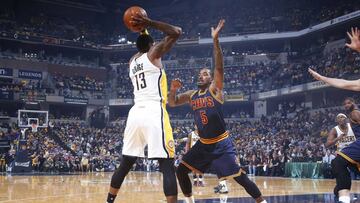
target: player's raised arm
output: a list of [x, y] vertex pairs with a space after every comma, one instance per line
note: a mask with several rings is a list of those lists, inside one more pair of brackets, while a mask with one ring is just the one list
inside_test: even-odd
[[182, 86], [182, 84], [180, 80], [179, 79], [175, 79], [171, 81], [171, 83], [170, 90], [168, 96], [168, 105], [171, 107], [173, 107], [185, 104], [190, 102], [190, 100], [191, 94], [195, 91], [190, 90], [183, 93], [177, 95], [177, 90], [181, 88]]
[[346, 43], [346, 46], [358, 52], [360, 52], [360, 32], [358, 28], [351, 28], [351, 32], [352, 33], [348, 32], [347, 33], [348, 36], [351, 41], [351, 43]]
[[313, 70], [309, 68], [309, 73], [317, 80], [322, 81], [332, 86], [337, 88], [351, 90], [356, 91], [360, 91], [360, 79], [356, 80], [348, 80], [333, 78], [326, 77], [321, 75]]
[[182, 33], [182, 29], [180, 27], [171, 25], [167, 23], [162, 22], [153, 20], [145, 16], [141, 15], [135, 15], [137, 16], [133, 16], [132, 21], [133, 19], [133, 24], [142, 26], [146, 28], [149, 27], [156, 29], [162, 32], [166, 35], [163, 40], [158, 43], [157, 43], [149, 50], [148, 55], [149, 59], [151, 60], [160, 58], [171, 49], [181, 34]]
[[[309, 68], [309, 73], [317, 80], [322, 81], [334, 87], [344, 89], [356, 91], [360, 91], [360, 79], [356, 80], [348, 80], [333, 78], [326, 77], [321, 75], [313, 70]], [[347, 33], [348, 36], [351, 41], [351, 43], [346, 43], [346, 46], [356, 51], [360, 52], [360, 32], [358, 28], [353, 28], [352, 27], [351, 32], [352, 33], [348, 32]]]
[[219, 33], [224, 26], [225, 20], [221, 19], [218, 24], [216, 28], [211, 27], [211, 33], [213, 40], [213, 54], [215, 66], [214, 71], [214, 76], [213, 81], [210, 87], [213, 92], [217, 92], [219, 89], [220, 91], [223, 89], [224, 75], [224, 69], [223, 56], [219, 41]]

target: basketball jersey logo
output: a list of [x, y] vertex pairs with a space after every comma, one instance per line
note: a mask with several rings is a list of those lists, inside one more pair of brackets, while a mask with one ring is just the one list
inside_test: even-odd
[[336, 145], [339, 151], [340, 150], [341, 150], [356, 140], [356, 138], [350, 124], [348, 122], [347, 126], [348, 130], [346, 134], [341, 130], [339, 126], [336, 126], [335, 128], [338, 137], [344, 134], [346, 135], [344, 136], [338, 141]]
[[212, 139], [224, 134], [226, 131], [226, 125], [224, 119], [222, 107], [223, 104], [217, 100], [213, 93], [208, 89], [207, 89], [201, 93], [199, 90], [194, 92], [191, 96], [191, 100], [190, 104], [192, 109], [194, 113], [194, 117], [195, 123], [198, 128], [198, 134], [201, 139]]
[[211, 108], [214, 107], [214, 102], [213, 97], [209, 96], [202, 98], [196, 98], [196, 99], [191, 101], [191, 104], [192, 108], [194, 111], [202, 108], [207, 108], [207, 107]]

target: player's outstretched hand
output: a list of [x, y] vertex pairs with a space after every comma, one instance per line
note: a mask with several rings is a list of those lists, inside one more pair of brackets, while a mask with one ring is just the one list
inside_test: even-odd
[[322, 81], [323, 80], [323, 76], [318, 73], [310, 68], [308, 70], [311, 75], [317, 80]]
[[360, 52], [360, 32], [358, 28], [351, 28], [351, 33], [349, 32], [347, 32], [347, 34], [349, 38], [351, 41], [351, 43], [346, 43], [346, 46], [356, 51]]
[[178, 78], [175, 79], [171, 81], [171, 85], [170, 89], [173, 90], [177, 90], [181, 88], [182, 86], [182, 81]]
[[140, 26], [144, 28], [147, 28], [151, 23], [151, 19], [145, 16], [141, 15], [138, 13], [137, 13], [131, 17], [131, 19], [130, 23], [134, 26]]
[[220, 30], [224, 27], [225, 21], [224, 19], [221, 19], [218, 24], [216, 28], [212, 27], [211, 28], [211, 35], [213, 39], [218, 39], [219, 34]]

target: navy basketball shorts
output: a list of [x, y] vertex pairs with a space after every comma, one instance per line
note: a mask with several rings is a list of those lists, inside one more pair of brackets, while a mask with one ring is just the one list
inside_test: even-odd
[[214, 170], [219, 179], [226, 179], [232, 177], [236, 177], [240, 175], [244, 172], [240, 167], [236, 160], [236, 156], [235, 149], [230, 139], [228, 138], [214, 144], [204, 144], [199, 141], [183, 156], [181, 163], [191, 170], [196, 173], [204, 173], [211, 168]]
[[360, 139], [357, 139], [357, 140], [341, 150], [336, 153], [341, 156], [351, 163], [357, 166], [357, 167], [360, 172]]

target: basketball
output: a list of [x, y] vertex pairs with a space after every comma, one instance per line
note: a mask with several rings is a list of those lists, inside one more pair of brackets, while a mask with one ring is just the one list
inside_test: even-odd
[[143, 30], [144, 28], [141, 26], [134, 26], [131, 22], [132, 18], [131, 17], [138, 13], [143, 16], [147, 17], [147, 15], [146, 11], [142, 8], [138, 6], [133, 6], [129, 8], [125, 11], [123, 18], [124, 23], [128, 29], [129, 29], [134, 32], [139, 32]]

